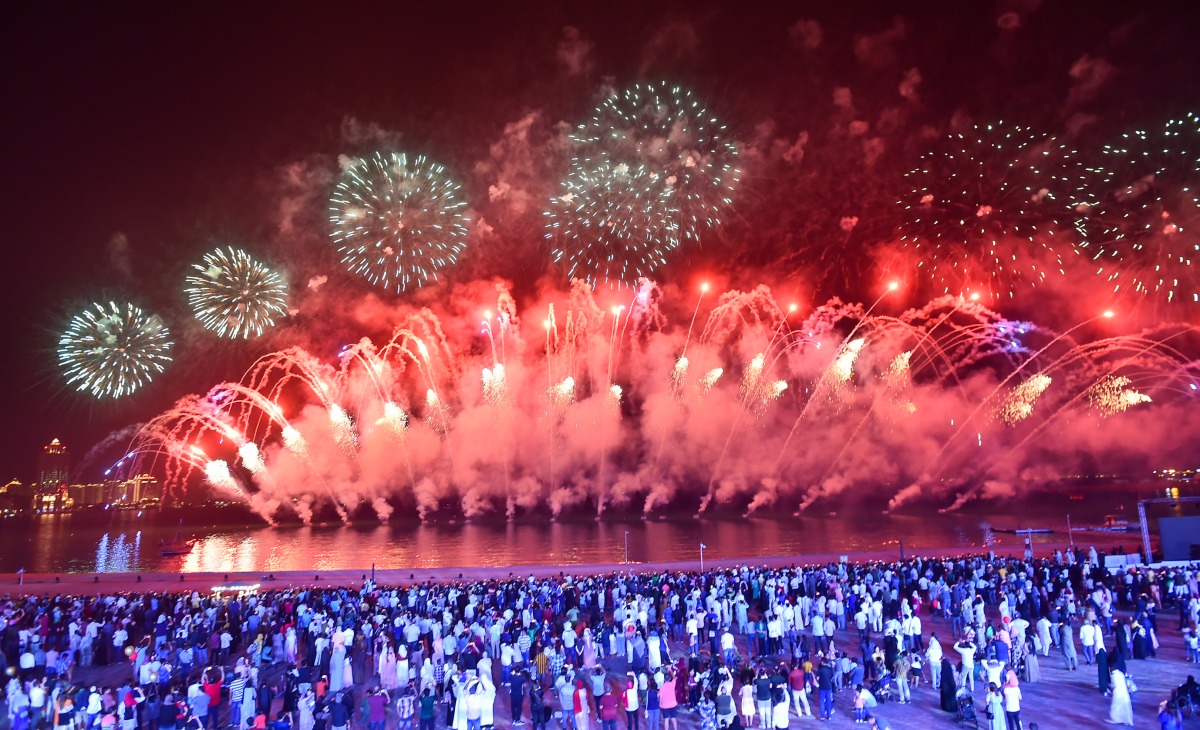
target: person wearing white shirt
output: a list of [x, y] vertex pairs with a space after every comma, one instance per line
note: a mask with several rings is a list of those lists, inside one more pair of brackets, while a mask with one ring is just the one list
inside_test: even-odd
[[1038, 641], [1040, 644], [1040, 652], [1043, 657], [1048, 657], [1052, 643], [1051, 634], [1051, 623], [1045, 615], [1038, 619], [1036, 626]]
[[1003, 687], [1004, 707], [1008, 728], [1018, 730], [1022, 727], [1020, 719], [1020, 714], [1022, 694], [1019, 686], [1014, 684]]
[[941, 687], [941, 664], [943, 657], [943, 649], [935, 633], [931, 633], [930, 641], [926, 649], [925, 655], [929, 663], [931, 673], [932, 687], [936, 689]]
[[976, 646], [974, 642], [967, 639], [963, 639], [955, 644], [954, 648], [960, 654], [963, 670], [963, 677], [962, 682], [963, 686], [969, 686], [971, 692], [975, 690], [974, 671]]
[[1098, 628], [1090, 618], [1084, 622], [1080, 627], [1079, 632], [1079, 636], [1083, 651], [1084, 659], [1086, 664], [1090, 665], [1094, 663], [1096, 650], [1095, 647], [1097, 630]]

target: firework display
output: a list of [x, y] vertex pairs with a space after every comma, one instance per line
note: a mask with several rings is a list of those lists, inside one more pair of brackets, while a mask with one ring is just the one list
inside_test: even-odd
[[668, 252], [678, 243], [677, 222], [662, 190], [655, 194], [653, 186], [645, 185], [651, 174], [642, 166], [632, 168], [622, 163], [603, 162], [598, 169], [573, 175], [564, 183], [564, 193], [553, 200], [547, 214], [547, 238], [557, 242], [551, 258], [566, 268], [569, 277], [582, 279], [594, 286], [602, 282], [616, 286], [634, 286], [637, 279], [649, 276], [656, 268], [666, 263]]
[[334, 190], [329, 206], [330, 234], [347, 268], [376, 285], [398, 293], [436, 281], [440, 270], [456, 263], [465, 248], [469, 222], [465, 215], [466, 203], [460, 194], [460, 186], [446, 176], [444, 168], [419, 155], [411, 159], [403, 153], [378, 153], [348, 164]]
[[[790, 500], [804, 508], [859, 484], [893, 484], [895, 508], [920, 495], [963, 503], [984, 495], [979, 485], [1016, 481], [1027, 459], [1044, 459], [1046, 448], [1072, 453], [1073, 443], [1058, 441], [1071, 423], [1099, 429], [1143, 404], [1178, 401], [1200, 373], [1171, 343], [1200, 333], [1193, 327], [1166, 326], [1136, 335], [1083, 340], [1027, 322], [1014, 322], [967, 298], [945, 296], [895, 317], [834, 299], [795, 323], [763, 288], [722, 294], [692, 339], [691, 328], [663, 323], [658, 335], [678, 347], [690, 339], [687, 357], [655, 357], [660, 340], [645, 339], [629, 309], [599, 307], [586, 285], [538, 318], [508, 307], [504, 318], [487, 316], [484, 329], [494, 347], [481, 349], [447, 334], [457, 329], [429, 310], [412, 310], [382, 345], [365, 340], [345, 348], [334, 365], [296, 347], [262, 356], [241, 381], [217, 384], [204, 397], [189, 396], [139, 430], [119, 467], [135, 472], [165, 461], [164, 475], [174, 490], [193, 488], [202, 480], [249, 505], [270, 523], [291, 516], [310, 523], [321, 510], [334, 510], [346, 523], [369, 511], [385, 522], [397, 504], [408, 503], [426, 520], [444, 510], [470, 518], [500, 510], [509, 517], [546, 510], [555, 518], [567, 510], [625, 508], [653, 516], [672, 503], [704, 511], [734, 504], [751, 512]], [[546, 348], [510, 348], [544, 328]], [[498, 310], [511, 301], [502, 289]]]
[[1006, 299], [1053, 276], [1063, 276], [1063, 258], [1070, 253], [1071, 243], [1061, 233], [1070, 226], [1065, 201], [1074, 154], [1053, 138], [1021, 126], [998, 122], [976, 125], [970, 133], [951, 134], [936, 149], [922, 155], [920, 164], [905, 176], [913, 189], [899, 202], [908, 216], [897, 231], [901, 243], [919, 257], [919, 268], [940, 293], [978, 292], [990, 299]]
[[1029, 417], [1033, 412], [1034, 405], [1051, 384], [1053, 378], [1040, 373], [1033, 376], [1015, 388], [1008, 396], [998, 410], [997, 417], [1007, 425], [1013, 426]]
[[1200, 303], [1200, 280], [1193, 265], [1200, 256], [1200, 226], [1196, 223], [1200, 210], [1200, 116], [1189, 114], [1152, 130], [1137, 130], [1123, 135], [1120, 141], [1103, 147], [1101, 161], [1086, 168], [1070, 208], [1078, 214], [1076, 224], [1084, 252], [1094, 260], [1098, 274], [1106, 279], [1116, 293], [1128, 292], [1155, 298], [1165, 304]]
[[720, 224], [721, 214], [731, 206], [733, 194], [739, 182], [738, 149], [725, 128], [688, 90], [665, 84], [644, 84], [631, 87], [606, 98], [593, 113], [571, 136], [574, 145], [572, 167], [575, 172], [585, 174], [602, 166], [645, 167], [647, 175], [633, 182], [646, 189], [644, 197], [663, 200], [677, 220], [679, 241], [698, 241], [703, 230]]
[[1133, 381], [1127, 376], [1115, 376], [1109, 375], [1100, 380], [1088, 390], [1087, 394], [1089, 401], [1094, 408], [1106, 417], [1115, 416], [1135, 406], [1152, 402], [1151, 397], [1130, 387]]
[[605, 98], [591, 117], [571, 134], [571, 170], [546, 212], [547, 236], [553, 246], [553, 260], [564, 265], [570, 278], [583, 278], [594, 286], [603, 283], [627, 287], [665, 262], [669, 252], [685, 241], [699, 241], [704, 230], [720, 225], [722, 213], [729, 209], [741, 173], [737, 165], [738, 149], [721, 124], [689, 92], [675, 85], [637, 85]]
[[[1161, 134], [1133, 133], [1088, 161], [1054, 137], [1006, 122], [988, 123], [891, 152], [892, 177], [873, 178], [886, 144], [839, 89], [827, 156], [854, 155], [848, 176], [778, 217], [792, 248], [744, 271], [692, 246], [732, 219], [752, 238], [756, 220], [735, 210], [735, 197], [766, 200], [772, 170], [820, 187], [830, 170], [801, 167], [810, 136], [777, 137], [760, 127], [744, 150], [688, 90], [643, 83], [606, 96], [582, 125], [557, 126], [542, 151], [564, 178], [531, 182], [540, 164], [527, 127], [507, 127], [467, 186], [488, 191], [478, 208], [479, 253], [447, 281], [467, 249], [469, 202], [445, 169], [423, 157], [387, 152], [343, 159], [315, 238], [329, 256], [328, 233], [350, 275], [339, 281], [298, 251], [287, 271], [275, 271], [236, 247], [217, 248], [192, 267], [186, 280], [187, 303], [206, 330], [232, 340], [252, 340], [272, 328], [283, 349], [259, 355], [242, 378], [219, 383], [140, 425], [114, 470], [160, 474], [175, 497], [200, 487], [246, 504], [266, 521], [388, 518], [401, 504], [420, 516], [549, 515], [623, 508], [649, 518], [669, 511], [806, 509], [860, 486], [884, 491], [891, 510], [923, 499], [954, 510], [974, 499], [1054, 483], [1053, 466], [1075, 455], [1189, 453], [1188, 428], [1165, 434], [1146, 424], [1192, 418], [1199, 377], [1200, 326], [1156, 322], [1115, 335], [1112, 310], [1097, 316], [1091, 300], [1014, 302], [1022, 290], [1060, 296], [1070, 273], [1073, 295], [1087, 288], [1089, 257], [1115, 290], [1158, 295], [1169, 304], [1200, 298], [1191, 276], [1199, 129], [1195, 116], [1170, 122]], [[75, 317], [59, 342], [59, 361], [70, 386], [98, 397], [126, 397], [163, 371], [173, 348], [166, 326], [132, 305], [96, 304]], [[572, 281], [557, 289], [535, 265], [519, 283], [487, 267], [507, 252], [529, 254], [540, 234], [547, 240], [542, 264]], [[866, 301], [826, 297], [796, 272], [841, 268]], [[921, 280], [867, 275], [886, 255], [901, 256]], [[725, 280], [725, 292], [715, 295], [678, 296], [695, 273]], [[741, 163], [754, 161], [757, 187], [744, 189]], [[401, 298], [362, 295], [363, 280]], [[901, 169], [908, 192], [893, 206]], [[781, 307], [778, 289], [798, 298]], [[289, 293], [287, 279], [309, 282]]]
[[162, 372], [171, 359], [170, 353], [173, 345], [168, 329], [157, 316], [147, 315], [134, 304], [109, 302], [94, 304], [73, 317], [58, 341], [57, 358], [69, 386], [99, 398], [118, 398], [132, 394]]
[[185, 282], [188, 302], [198, 320], [208, 329], [222, 337], [249, 339], [260, 336], [286, 314], [287, 287], [281, 275], [237, 248], [219, 248], [206, 254], [200, 264], [192, 265], [197, 274], [188, 275]]

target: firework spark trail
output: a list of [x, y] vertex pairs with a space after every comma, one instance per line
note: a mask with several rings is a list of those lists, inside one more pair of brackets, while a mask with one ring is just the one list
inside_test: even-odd
[[[716, 494], [717, 481], [722, 467], [734, 437], [747, 410], [745, 399], [741, 399], [719, 456], [711, 472], [705, 495], [700, 503], [696, 515], [703, 514], [710, 506]], [[762, 292], [756, 289], [748, 295], [741, 295], [730, 299], [722, 305], [725, 310], [735, 304], [744, 308], [748, 302], [753, 302], [762, 298]], [[787, 324], [787, 315], [780, 312], [779, 322], [767, 344], [767, 353], [771, 353]], [[793, 345], [787, 343], [787, 335], [784, 333], [784, 346], [780, 352], [773, 354], [772, 365]], [[728, 311], [724, 311], [718, 316], [715, 309], [710, 315], [709, 323], [714, 322], [714, 317], [718, 317], [717, 321], [728, 316]], [[762, 358], [757, 367], [760, 374], [765, 358], [765, 353], [755, 359]], [[794, 306], [789, 309], [789, 313], [796, 311]], [[706, 324], [705, 333], [709, 333], [709, 328]], [[722, 333], [728, 330], [713, 329]], [[751, 367], [755, 368], [752, 360]]]
[[[864, 414], [848, 437], [844, 439], [841, 447], [822, 475], [816, 482], [816, 486], [807, 492], [796, 513], [805, 511], [819, 498], [825, 494], [825, 487], [831, 474], [841, 461], [864, 427], [874, 414], [879, 400], [875, 400]], [[880, 377], [886, 388], [893, 396], [908, 389], [911, 384], [911, 372], [910, 365], [912, 349], [899, 354], [892, 360], [887, 369]], [[915, 404], [906, 399], [902, 405], [902, 410], [909, 413], [915, 410]]]
[[261, 336], [263, 332], [275, 326], [276, 321], [287, 315], [287, 286], [280, 274], [238, 249], [229, 247], [217, 249], [204, 255], [202, 262], [191, 267], [198, 273], [187, 276], [185, 283], [188, 302], [196, 317], [205, 328], [222, 337], [249, 339]]
[[469, 222], [463, 213], [467, 203], [460, 196], [460, 186], [445, 176], [445, 169], [421, 156], [410, 159], [403, 153], [379, 153], [348, 163], [330, 201], [330, 234], [347, 268], [376, 285], [399, 293], [437, 280], [439, 269], [455, 264], [465, 248]]
[[[822, 391], [828, 377], [829, 370], [827, 367], [822, 373], [785, 439], [769, 473], [773, 479], [778, 475], [782, 462], [802, 420], [809, 410], [811, 405]], [[855, 336], [870, 316], [873, 311], [889, 293], [896, 290], [897, 285], [893, 282], [888, 288], [863, 314], [855, 325], [842, 341], [835, 356], [835, 361], [850, 342], [854, 341]], [[839, 311], [845, 311], [840, 308], [830, 308], [815, 312], [809, 319], [820, 316], [823, 320], [835, 315]]]
[[[993, 463], [1001, 463], [1008, 460], [1044, 432], [1049, 425], [1072, 410], [1080, 401], [1089, 400], [1095, 408], [1097, 404], [1093, 399], [1097, 394], [1097, 387], [1108, 391], [1108, 395], [1129, 399], [1121, 412], [1134, 405], [1150, 401], [1149, 397], [1135, 391], [1124, 390], [1127, 379], [1114, 374], [1133, 364], [1141, 362], [1146, 354], [1162, 355], [1155, 361], [1160, 369], [1176, 372], [1189, 366], [1182, 363], [1183, 356], [1165, 343], [1170, 340], [1194, 329], [1186, 328], [1166, 339], [1157, 341], [1135, 336], [1109, 338], [1100, 342], [1077, 346], [1064, 355], [1048, 365], [1047, 370], [1061, 369], [1078, 359], [1113, 354], [1116, 342], [1129, 347], [1138, 344], [1141, 348], [1106, 369], [1091, 386], [1081, 389], [1063, 404], [1056, 408], [1023, 438], [1007, 451], [1002, 459], [993, 459]], [[942, 509], [942, 513], [955, 511], [982, 495], [982, 488], [976, 488], [962, 492], [951, 505]], [[1102, 417], [1114, 415], [1100, 408]]]
[[769, 331], [780, 326], [787, 316], [775, 302], [770, 289], [763, 284], [748, 292], [733, 290], [719, 296], [717, 305], [711, 310], [700, 337], [700, 342], [715, 348], [721, 348], [740, 331]]
[[342, 502], [324, 477], [317, 468], [305, 438], [286, 418], [277, 403], [252, 388], [236, 383], [225, 383], [210, 391], [210, 398], [228, 413], [240, 407], [244, 412], [239, 422], [240, 430], [250, 440], [269, 437], [269, 432], [259, 435], [257, 429], [250, 431], [251, 417], [257, 414], [258, 418], [265, 417], [280, 429], [280, 435], [286, 448], [297, 456], [308, 467], [308, 471], [320, 482], [343, 523], [350, 524], [349, 516]]
[[1134, 406], [1152, 402], [1151, 397], [1134, 389], [1129, 387], [1133, 383], [1128, 376], [1114, 376], [1110, 375], [1098, 382], [1088, 390], [1088, 399], [1092, 406], [1106, 418], [1122, 413]]
[[[924, 308], [907, 312], [900, 318], [879, 317], [886, 322], [897, 324], [918, 335], [914, 349], [903, 352], [893, 360], [881, 378], [888, 390], [894, 394], [910, 386], [913, 373], [912, 358], [913, 351], [931, 349], [942, 360], [954, 378], [958, 391], [965, 397], [957, 366], [947, 351], [966, 333], [972, 333], [965, 338], [972, 341], [980, 339], [972, 330], [988, 332], [993, 325], [986, 322], [954, 330], [951, 337], [956, 338], [947, 343], [933, 339], [934, 332], [961, 308], [971, 311], [977, 316], [991, 313], [975, 304], [968, 304], [966, 298], [945, 296]], [[838, 454], [825, 471], [815, 488], [809, 490], [797, 512], [803, 512], [826, 491], [829, 476], [840, 462], [874, 411], [877, 402], [872, 402], [871, 407], [859, 422], [849, 438], [845, 439]], [[918, 496], [921, 492], [920, 485], [912, 485], [891, 500], [887, 509], [891, 511], [902, 505], [907, 499]], [[942, 306], [949, 300], [955, 305], [945, 312], [934, 322], [917, 330], [911, 322], [927, 320], [936, 307]], [[979, 350], [975, 347], [959, 354], [963, 362], [973, 362], [979, 358]], [[901, 405], [901, 411], [911, 414], [917, 408], [912, 401], [906, 400]], [[932, 364], [935, 358], [931, 355], [926, 358]]]
[[[1000, 122], [976, 125], [971, 134], [951, 134], [939, 149], [923, 154], [920, 165], [905, 176], [915, 186], [905, 200], [899, 201], [909, 216], [898, 232], [903, 245], [922, 257], [918, 265], [943, 293], [974, 290], [989, 298], [1014, 297], [1017, 287], [1044, 282], [1048, 275], [1064, 276], [1063, 252], [1055, 248], [1055, 233], [1067, 227], [1068, 212], [1064, 200], [1075, 176], [1075, 153], [1048, 136], [1020, 126]], [[1049, 260], [1045, 265], [1038, 260], [1039, 253]]]
[[646, 184], [649, 193], [663, 196], [675, 219], [674, 223], [682, 240], [698, 241], [703, 230], [719, 225], [722, 212], [729, 209], [741, 174], [738, 164], [738, 146], [728, 137], [726, 128], [686, 89], [665, 84], [639, 84], [607, 97], [594, 112], [571, 136], [573, 144], [572, 173], [579, 174], [607, 165], [645, 166], [649, 172]]
[[1059, 334], [1052, 339], [1045, 345], [1020, 364], [999, 383], [993, 389], [989, 395], [980, 402], [964, 421], [961, 428], [955, 430], [950, 437], [944, 443], [927, 467], [926, 471], [937, 463], [956, 439], [959, 434], [967, 431], [966, 426], [974, 420], [982, 411], [1011, 380], [1022, 372], [1026, 366], [1038, 360], [1040, 356], [1060, 341], [1069, 340], [1070, 335], [1075, 331], [1092, 323], [1102, 318], [1112, 318], [1112, 311], [1107, 311], [1097, 316], [1079, 323]]
[[1159, 129], [1129, 131], [1116, 143], [1103, 146], [1100, 163], [1083, 170], [1069, 209], [1078, 214], [1074, 225], [1082, 239], [1081, 250], [1095, 262], [1097, 275], [1107, 280], [1115, 294], [1131, 293], [1139, 298], [1156, 297], [1156, 305], [1193, 305], [1200, 301], [1200, 276], [1193, 265], [1200, 260], [1200, 247], [1196, 235], [1200, 210], [1200, 115], [1192, 113], [1169, 121]]
[[130, 395], [149, 383], [171, 362], [170, 352], [173, 346], [169, 330], [158, 316], [146, 314], [134, 304], [96, 303], [73, 317], [58, 341], [57, 359], [69, 386], [98, 398], [120, 398]]
[[[1001, 393], [1033, 366], [1056, 383], [1020, 428], [1057, 420], [1080, 402], [1068, 400], [1103, 378], [1103, 361], [1140, 349], [1116, 376], [1132, 377], [1134, 368], [1165, 372], [1192, 362], [1166, 341], [1196, 328], [1160, 328], [1141, 335], [1086, 342], [1048, 361], [1043, 350], [1011, 346], [1019, 331], [987, 308], [948, 299], [892, 318], [834, 300], [816, 310], [795, 330], [768, 293], [753, 291], [720, 298], [709, 320], [709, 336], [690, 344], [688, 368], [672, 377], [687, 331], [662, 329], [652, 301], [636, 316], [640, 294], [625, 321], [606, 321], [589, 288], [581, 286], [569, 306], [565, 336], [551, 311], [545, 322], [546, 349], [526, 352], [505, 366], [480, 338], [462, 350], [450, 344], [432, 312], [406, 318], [383, 348], [364, 340], [342, 351], [331, 366], [298, 349], [264, 356], [251, 367], [242, 383], [223, 384], [146, 430], [145, 441], [131, 449], [121, 468], [164, 467], [184, 487], [212, 461], [223, 461], [245, 500], [269, 522], [279, 509], [291, 509], [308, 522], [322, 506], [348, 513], [368, 504], [386, 522], [396, 498], [415, 499], [420, 517], [428, 518], [455, 492], [464, 518], [499, 507], [510, 517], [548, 507], [552, 516], [592, 500], [599, 517], [643, 494], [646, 514], [681, 497], [697, 500], [702, 511], [746, 495], [750, 514], [784, 498], [828, 499], [861, 478], [895, 424], [893, 410], [878, 408], [905, 398], [930, 414], [994, 407]], [[833, 450], [809, 446], [792, 454], [797, 463], [773, 473], [766, 469], [788, 430], [761, 427], [734, 464], [732, 440], [747, 434], [746, 421], [767, 406], [789, 418], [812, 419], [821, 411], [823, 431], [840, 434]], [[892, 496], [893, 507], [916, 495], [936, 496], [953, 487], [927, 477], [929, 454], [961, 437], [939, 416], [905, 422], [925, 448], [896, 459], [895, 477], [907, 485]], [[997, 475], [1017, 466], [987, 461], [1013, 442], [998, 437], [964, 470], [981, 472], [989, 490], [1015, 487]], [[626, 369], [615, 368], [614, 332], [626, 333], [635, 354]], [[842, 407], [826, 408], [828, 389], [853, 381], [857, 395]], [[800, 385], [801, 397], [776, 400], [788, 385]], [[214, 455], [201, 461], [182, 452], [190, 445]], [[678, 448], [666, 450], [663, 431], [678, 434]], [[1139, 411], [1160, 406], [1161, 385]], [[953, 418], [950, 426], [964, 430], [972, 424]], [[425, 400], [410, 419], [405, 408]], [[807, 496], [797, 484], [818, 484]], [[1070, 332], [1041, 336], [1062, 341]], [[459, 330], [481, 337], [465, 322]], [[664, 443], [651, 455], [646, 443]], [[504, 480], [486, 480], [503, 468]], [[960, 382], [956, 369], [971, 367]], [[731, 365], [738, 377], [724, 377]]]
[[1003, 399], [996, 412], [996, 417], [1008, 426], [1013, 426], [1029, 417], [1033, 412], [1034, 405], [1050, 385], [1053, 379], [1044, 373], [1037, 373], [1016, 387]]

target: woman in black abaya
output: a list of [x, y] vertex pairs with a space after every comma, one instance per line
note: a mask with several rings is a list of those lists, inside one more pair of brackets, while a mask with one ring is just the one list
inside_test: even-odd
[[940, 699], [941, 707], [944, 711], [953, 713], [957, 712], [957, 687], [955, 681], [955, 672], [948, 658], [942, 657], [941, 674]]

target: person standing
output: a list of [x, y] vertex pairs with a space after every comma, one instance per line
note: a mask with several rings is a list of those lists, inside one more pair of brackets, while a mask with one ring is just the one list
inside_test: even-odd
[[419, 719], [419, 726], [420, 730], [434, 730], [436, 722], [436, 699], [428, 687], [422, 690], [420, 702]]
[[510, 692], [510, 702], [512, 722], [513, 726], [520, 726], [524, 724], [522, 720], [525, 693], [526, 675], [524, 670], [510, 674], [509, 688]]
[[1018, 685], [1014, 682], [1003, 686], [1004, 709], [1007, 726], [1007, 730], [1022, 730], [1020, 714], [1022, 694]]
[[744, 682], [740, 689], [740, 704], [742, 716], [742, 724], [743, 728], [748, 728], [752, 727], [755, 714], [754, 693], [754, 689], [753, 682]]
[[625, 710], [627, 723], [627, 730], [638, 730], [639, 726], [639, 695], [636, 681], [631, 675], [627, 681], [627, 686], [622, 695], [623, 705]]
[[1114, 669], [1111, 674], [1112, 686], [1112, 698], [1110, 708], [1110, 716], [1107, 722], [1111, 724], [1133, 725], [1132, 704], [1125, 673], [1119, 669]]
[[1076, 671], [1078, 668], [1078, 655], [1074, 643], [1074, 631], [1069, 616], [1063, 620], [1060, 626], [1059, 633], [1059, 638], [1062, 652], [1066, 665], [1067, 671]]
[[391, 699], [385, 690], [381, 688], [374, 692], [369, 696], [367, 701], [368, 709], [368, 722], [369, 730], [384, 730], [386, 723], [386, 708]]
[[646, 702], [647, 730], [659, 730], [660, 724], [661, 711], [659, 701], [659, 692], [657, 682], [653, 679], [648, 678], [647, 683]]
[[788, 677], [788, 686], [792, 696], [792, 700], [797, 716], [801, 718], [807, 717], [811, 719], [812, 715], [807, 696], [807, 677], [804, 670], [799, 663], [794, 663]]
[[929, 642], [926, 648], [925, 655], [928, 661], [931, 672], [931, 682], [933, 687], [940, 687], [942, 666], [943, 650], [935, 632], [931, 633]]
[[598, 701], [598, 714], [601, 724], [602, 730], [616, 730], [618, 708], [616, 695], [612, 692], [605, 692], [600, 697]]
[[1095, 662], [1095, 646], [1098, 629], [1093, 620], [1089, 618], [1083, 622], [1079, 630], [1079, 636], [1082, 648], [1084, 661], [1089, 666]]
[[589, 704], [587, 694], [583, 680], [576, 680], [575, 690], [572, 693], [572, 709], [575, 726], [575, 730], [589, 730], [590, 725], [589, 716]]
[[331, 730], [346, 730], [350, 723], [351, 710], [344, 700], [343, 693], [339, 691], [334, 693], [332, 702], [329, 709], [330, 713], [330, 719], [329, 719]]
[[989, 716], [989, 722], [988, 726], [989, 730], [1006, 730], [1007, 726], [1007, 720], [1004, 710], [1004, 697], [1000, 687], [993, 683], [989, 685], [985, 702], [987, 711]]
[[533, 730], [545, 730], [546, 726], [548, 713], [545, 701], [543, 686], [537, 679], [531, 680], [528, 692], [530, 701], [531, 724], [533, 725]]
[[1038, 648], [1042, 657], [1048, 657], [1052, 643], [1051, 634], [1051, 622], [1045, 615], [1038, 619], [1036, 625], [1038, 642], [1040, 645]]
[[772, 727], [773, 723], [771, 693], [771, 683], [765, 668], [760, 668], [754, 681], [757, 712], [761, 728], [768, 730]]
[[229, 725], [236, 729], [240, 729], [242, 725], [241, 719], [242, 715], [242, 707], [247, 681], [244, 673], [237, 673], [230, 684], [229, 689], [230, 706], [229, 711]]
[[975, 654], [977, 649], [975, 643], [969, 638], [964, 638], [955, 644], [954, 648], [959, 654], [961, 658], [962, 674], [961, 687], [967, 687], [973, 694], [975, 687], [974, 678]]
[[938, 686], [940, 694], [940, 705], [942, 710], [946, 712], [953, 713], [957, 711], [957, 692], [958, 688], [955, 679], [955, 672], [948, 658], [943, 657], [940, 674], [940, 682]]
[[[298, 712], [297, 730], [314, 730], [316, 723], [315, 713], [316, 711], [316, 698], [311, 688], [305, 690], [299, 699], [297, 708]], [[403, 730], [412, 730], [410, 721], [410, 727]], [[231, 712], [234, 706], [231, 701]]]
[[894, 665], [894, 672], [899, 704], [907, 704], [911, 703], [910, 681], [909, 677], [911, 669], [911, 665], [908, 652], [903, 652], [897, 658]]
[[[482, 724], [483, 707], [485, 702], [482, 684], [477, 678], [471, 678], [464, 686], [459, 702], [463, 705], [467, 730], [481, 730]], [[586, 726], [579, 730], [586, 730]]]
[[817, 681], [820, 703], [820, 718], [829, 721], [834, 713], [833, 698], [833, 669], [831, 664], [823, 660], [817, 670]]

